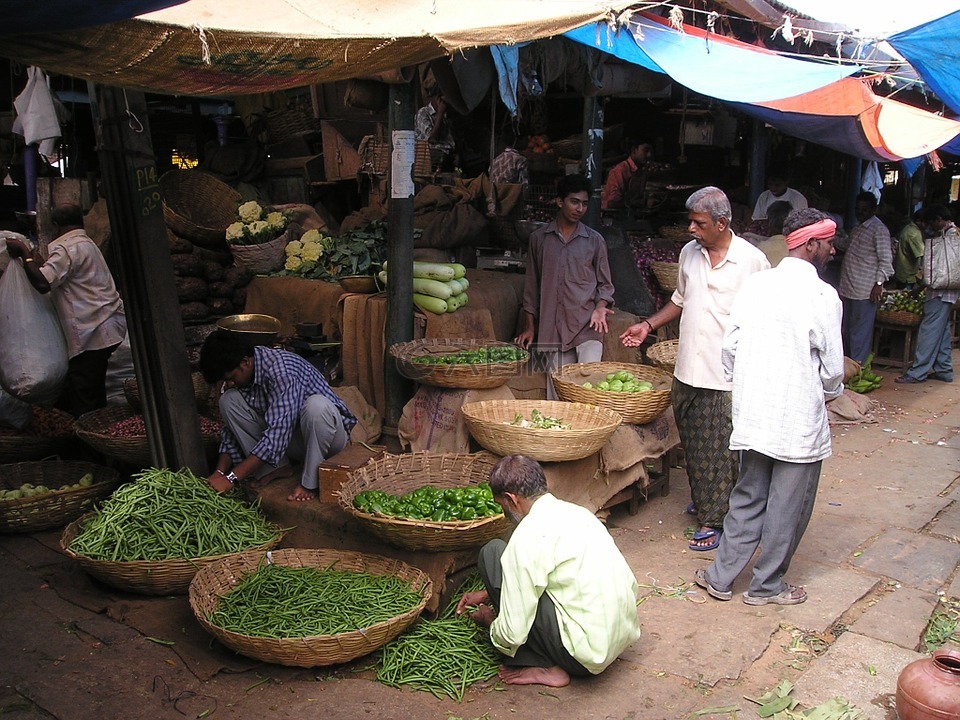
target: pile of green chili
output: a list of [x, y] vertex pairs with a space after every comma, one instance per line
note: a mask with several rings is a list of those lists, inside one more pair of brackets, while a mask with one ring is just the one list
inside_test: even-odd
[[327, 568], [292, 567], [264, 563], [257, 571], [247, 575], [226, 595], [222, 597], [216, 610], [207, 617], [211, 623], [226, 630], [252, 636], [272, 638], [294, 638], [330, 635], [359, 630], [393, 618], [412, 609], [420, 602], [421, 596], [410, 588], [409, 584], [394, 576], [369, 574], [365, 572]]
[[93, 559], [115, 561], [148, 561], [197, 558], [237, 552], [268, 543], [277, 536], [279, 529], [264, 518], [256, 507], [229, 496], [219, 494], [204, 481], [185, 468], [178, 471], [151, 468], [143, 471], [130, 482], [117, 489], [98, 511], [84, 522], [69, 547], [74, 553]]
[[377, 674], [377, 681], [392, 687], [408, 685], [415, 689], [429, 692], [439, 698], [447, 696], [460, 703], [468, 685], [495, 677], [502, 658], [489, 642], [489, 630], [479, 626], [466, 616], [455, 616], [455, 609], [463, 593], [483, 588], [479, 575], [474, 575], [463, 583], [441, 615], [435, 620], [421, 620], [410, 630], [383, 647]]

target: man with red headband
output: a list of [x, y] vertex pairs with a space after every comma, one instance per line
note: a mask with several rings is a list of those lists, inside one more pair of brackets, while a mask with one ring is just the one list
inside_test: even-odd
[[729, 449], [740, 452], [740, 478], [733, 489], [716, 558], [708, 568], [696, 572], [696, 582], [717, 600], [731, 600], [733, 583], [761, 546], [749, 588], [742, 598], [748, 605], [792, 605], [806, 601], [805, 589], [785, 583], [783, 579], [812, 514], [823, 460], [831, 454], [831, 443], [825, 401], [841, 395], [844, 364], [841, 333], [842, 304], [836, 291], [817, 275], [834, 254], [835, 222], [820, 211], [810, 208], [791, 211], [784, 224], [788, 254], [776, 268], [747, 277], [736, 296], [723, 342], [722, 357], [725, 374], [733, 383], [733, 428]]

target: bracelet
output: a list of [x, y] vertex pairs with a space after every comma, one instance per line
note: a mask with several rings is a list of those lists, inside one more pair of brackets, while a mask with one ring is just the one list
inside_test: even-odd
[[25, 263], [35, 262], [35, 261], [32, 257], [28, 257], [24, 259], [24, 263], [27, 264]]
[[645, 319], [641, 322], [645, 322], [648, 326], [650, 332], [655, 332], [655, 328], [652, 325], [648, 319]]

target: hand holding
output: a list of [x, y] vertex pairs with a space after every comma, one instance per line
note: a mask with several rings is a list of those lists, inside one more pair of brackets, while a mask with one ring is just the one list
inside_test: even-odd
[[639, 347], [646, 339], [650, 331], [647, 321], [642, 321], [629, 327], [625, 332], [621, 334], [620, 339], [623, 346], [628, 347]]
[[477, 606], [489, 602], [489, 595], [485, 589], [464, 593], [456, 607], [456, 614], [460, 615], [465, 611], [468, 606]]

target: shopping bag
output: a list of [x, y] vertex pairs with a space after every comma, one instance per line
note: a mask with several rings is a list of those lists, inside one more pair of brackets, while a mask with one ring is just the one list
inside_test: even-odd
[[922, 263], [922, 275], [923, 283], [933, 290], [941, 291], [960, 290], [960, 239], [955, 231], [946, 233], [936, 237], [925, 240], [925, 253]]
[[61, 393], [68, 372], [68, 356], [65, 340], [56, 311], [48, 294], [41, 294], [31, 286], [21, 262], [10, 262], [0, 279], [0, 376], [0, 385], [12, 396], [22, 401], [51, 407]]

